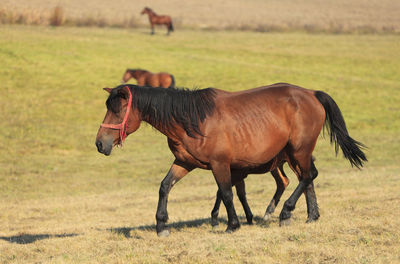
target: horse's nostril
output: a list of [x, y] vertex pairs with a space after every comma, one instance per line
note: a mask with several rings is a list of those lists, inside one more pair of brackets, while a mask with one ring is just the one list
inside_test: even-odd
[[97, 142], [96, 140], [96, 145], [99, 152], [101, 153], [102, 151], [102, 142], [98, 140]]

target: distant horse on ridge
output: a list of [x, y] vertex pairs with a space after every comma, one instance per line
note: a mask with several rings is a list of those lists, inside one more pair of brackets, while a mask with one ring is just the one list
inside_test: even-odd
[[174, 29], [171, 17], [167, 15], [158, 15], [151, 9], [147, 7], [146, 7], [142, 10], [141, 15], [146, 14], [148, 15], [151, 26], [151, 34], [154, 34], [154, 25], [166, 25], [167, 27], [167, 35], [169, 35], [171, 31], [174, 31]]

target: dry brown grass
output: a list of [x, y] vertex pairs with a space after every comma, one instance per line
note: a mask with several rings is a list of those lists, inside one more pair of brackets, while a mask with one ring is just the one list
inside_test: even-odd
[[[348, 170], [332, 172], [322, 170], [317, 183], [317, 192], [322, 215], [317, 223], [305, 224], [306, 215], [305, 200], [301, 198], [296, 209], [292, 226], [279, 228], [277, 214], [268, 224], [258, 219], [254, 226], [242, 225], [240, 230], [231, 235], [224, 234], [226, 215], [223, 209], [221, 214], [222, 220], [219, 227], [212, 229], [208, 221], [216, 187], [214, 181], [208, 172], [196, 172], [177, 185], [171, 193], [169, 204], [171, 237], [162, 239], [157, 237], [154, 229], [154, 217], [157, 200], [157, 184], [145, 187], [135, 181], [115, 192], [101, 193], [94, 195], [47, 198], [13, 202], [0, 205], [0, 210], [7, 221], [0, 223], [0, 262], [7, 263], [176, 263], [395, 263], [400, 261], [398, 253], [400, 214], [398, 209], [400, 204], [398, 170], [384, 169], [373, 170], [368, 169], [361, 172]], [[273, 179], [262, 175], [248, 177], [248, 197], [255, 215], [261, 217], [265, 209], [266, 201], [273, 193]], [[243, 211], [239, 207], [239, 201], [235, 199], [241, 221], [245, 222]], [[294, 189], [290, 187], [285, 197]], [[385, 175], [385, 181], [381, 181], [381, 175]]]
[[31, 9], [23, 9], [18, 10], [2, 7], [4, 8], [0, 8], [0, 24], [15, 24], [38, 25], [47, 25], [49, 22], [49, 13]]
[[50, 25], [55, 26], [60, 26], [64, 24], [65, 20], [65, 16], [63, 8], [60, 6], [56, 6], [50, 16], [49, 21]]
[[[303, 0], [285, 1], [276, 0], [268, 1], [252, 0], [248, 1], [244, 0], [210, 0], [198, 1], [194, 0], [184, 1], [173, 0], [169, 1], [157, 0], [147, 1], [143, 0], [133, 1], [126, 0], [106, 1], [94, 1], [65, 0], [56, 2], [64, 9], [68, 25], [91, 26], [110, 26], [127, 27], [148, 26], [147, 17], [138, 15], [144, 6], [151, 6], [158, 14], [170, 14], [173, 18], [178, 27], [195, 28], [214, 30], [226, 29], [231, 30], [247, 30], [263, 32], [278, 31], [295, 31], [341, 33], [387, 33], [400, 32], [400, 2], [391, 0], [374, 0], [370, 1], [358, 0], [349, 1], [343, 0], [333, 1], [313, 0], [307, 1]], [[3, 0], [0, 6], [9, 13], [13, 13], [16, 17], [33, 16], [30, 12], [44, 14], [50, 13], [52, 1], [33, 0], [29, 1], [19, 0]], [[1, 20], [12, 24], [25, 18], [5, 20], [0, 14]], [[36, 11], [27, 12], [26, 7]]]
[[139, 25], [138, 20], [135, 16], [125, 16], [117, 18], [109, 19], [105, 16], [100, 14], [75, 17], [69, 16], [64, 10], [63, 6], [57, 6], [54, 8], [49, 10], [29, 9], [11, 9], [6, 7], [0, 8], [0, 24], [13, 24], [36, 25], [42, 25], [61, 26], [65, 25], [70, 26], [75, 26], [82, 27], [80, 26], [93, 27], [110, 27], [133, 28], [137, 27]]

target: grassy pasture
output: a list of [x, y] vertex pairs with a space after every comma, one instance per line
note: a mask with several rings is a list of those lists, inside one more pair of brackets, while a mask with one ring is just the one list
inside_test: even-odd
[[[64, 263], [165, 263], [169, 262], [214, 263], [350, 263], [399, 263], [400, 185], [400, 141], [398, 137], [400, 129], [400, 35], [313, 35], [298, 33], [282, 34], [276, 33], [177, 31], [170, 38], [160, 34], [150, 37], [145, 29], [136, 30], [2, 26], [0, 30], [0, 79], [2, 93], [0, 99], [0, 263]], [[158, 239], [154, 229], [159, 184], [173, 160], [164, 137], [146, 125], [128, 138], [123, 149], [115, 149], [111, 157], [105, 157], [97, 153], [94, 144], [95, 135], [104, 115], [106, 94], [101, 88], [118, 84], [126, 67], [139, 67], [155, 71], [173, 72], [178, 86], [193, 87], [214, 87], [234, 91], [282, 81], [330, 93], [341, 108], [351, 135], [368, 146], [367, 154], [370, 161], [362, 172], [354, 169], [340, 156], [336, 158], [327, 138], [320, 138], [315, 154], [320, 175], [316, 180], [316, 190], [321, 212], [321, 219], [316, 224], [305, 224], [306, 210], [304, 198], [299, 200], [291, 227], [278, 227], [279, 205], [272, 222], [264, 223], [259, 220], [252, 226], [243, 225], [239, 231], [230, 235], [224, 234], [226, 214], [221, 206], [221, 224], [217, 229], [211, 230], [209, 216], [215, 197], [216, 185], [209, 171], [198, 170], [190, 173], [171, 192], [168, 207], [172, 232], [170, 238]], [[254, 214], [261, 218], [275, 188], [271, 175], [252, 175], [246, 181], [249, 202]], [[283, 197], [283, 202], [294, 189], [297, 179], [289, 172], [292, 182]], [[235, 198], [236, 209], [244, 224], [245, 220], [239, 201]]]

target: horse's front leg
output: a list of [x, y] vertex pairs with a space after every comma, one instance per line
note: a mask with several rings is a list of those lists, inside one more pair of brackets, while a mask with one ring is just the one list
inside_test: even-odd
[[154, 33], [154, 25], [155, 24], [151, 23], [151, 35], [154, 35], [155, 31]]
[[175, 184], [189, 172], [193, 169], [185, 164], [177, 160], [175, 160], [166, 176], [161, 183], [159, 191], [159, 198], [156, 216], [157, 226], [156, 224], [156, 229], [158, 236], [162, 237], [166, 237], [170, 234], [166, 226], [166, 223], [168, 219], [167, 205], [168, 199], [168, 195], [170, 191], [174, 184]]
[[216, 162], [211, 165], [212, 171], [219, 188], [220, 192], [221, 192], [222, 200], [226, 208], [228, 217], [228, 226], [226, 230], [229, 233], [234, 231], [240, 227], [240, 225], [234, 206], [233, 202], [233, 198], [231, 178], [231, 174], [230, 167], [228, 163], [222, 163]]

